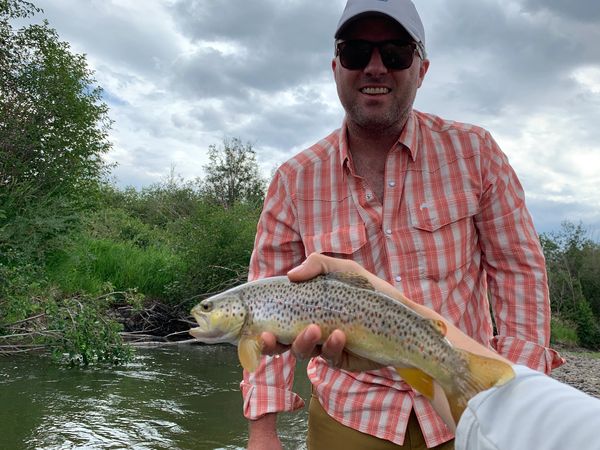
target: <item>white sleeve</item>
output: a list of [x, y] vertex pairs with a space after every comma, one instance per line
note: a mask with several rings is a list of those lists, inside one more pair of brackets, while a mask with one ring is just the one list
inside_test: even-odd
[[457, 426], [455, 444], [456, 450], [524, 450], [541, 449], [548, 450], [563, 449], [600, 450], [600, 400], [524, 366], [514, 365], [516, 377], [505, 385], [482, 392], [471, 399]]

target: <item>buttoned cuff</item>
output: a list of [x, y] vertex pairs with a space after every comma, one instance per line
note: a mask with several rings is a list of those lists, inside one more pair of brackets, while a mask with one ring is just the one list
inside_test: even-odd
[[300, 396], [289, 390], [271, 386], [253, 385], [243, 380], [240, 384], [243, 397], [243, 413], [246, 418], [250, 420], [256, 420], [268, 413], [291, 412], [303, 408], [305, 404], [304, 400]]
[[493, 348], [501, 355], [516, 364], [521, 364], [538, 371], [548, 374], [554, 369], [565, 363], [565, 359], [560, 356], [558, 352], [553, 349], [538, 344], [513, 337], [495, 336], [491, 342]]

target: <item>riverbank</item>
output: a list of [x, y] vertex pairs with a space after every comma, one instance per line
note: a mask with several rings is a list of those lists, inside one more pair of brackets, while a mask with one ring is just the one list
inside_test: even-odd
[[557, 350], [567, 361], [564, 365], [553, 371], [551, 376], [556, 379], [572, 386], [595, 397], [600, 398], [600, 352], [592, 352], [581, 349], [573, 349], [561, 348]]

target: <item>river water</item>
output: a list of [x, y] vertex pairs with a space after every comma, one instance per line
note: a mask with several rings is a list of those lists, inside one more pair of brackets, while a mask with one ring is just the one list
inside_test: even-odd
[[[137, 350], [133, 362], [122, 366], [82, 368], [63, 368], [40, 356], [0, 357], [0, 450], [39, 449], [65, 450], [70, 449], [199, 449], [239, 449], [245, 447], [247, 440], [247, 423], [242, 414], [242, 403], [239, 385], [241, 374], [235, 347], [226, 345], [188, 345], [175, 347]], [[303, 449], [306, 432], [306, 411], [280, 414], [278, 428], [285, 449]], [[304, 364], [296, 369], [295, 391], [306, 400], [311, 395]]]

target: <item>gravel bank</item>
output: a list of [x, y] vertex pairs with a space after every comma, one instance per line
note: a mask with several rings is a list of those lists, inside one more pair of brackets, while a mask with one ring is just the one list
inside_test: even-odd
[[581, 350], [577, 350], [557, 349], [561, 355], [568, 361], [565, 364], [552, 372], [552, 377], [558, 380], [568, 384], [593, 396], [600, 398], [600, 353], [592, 353]]

